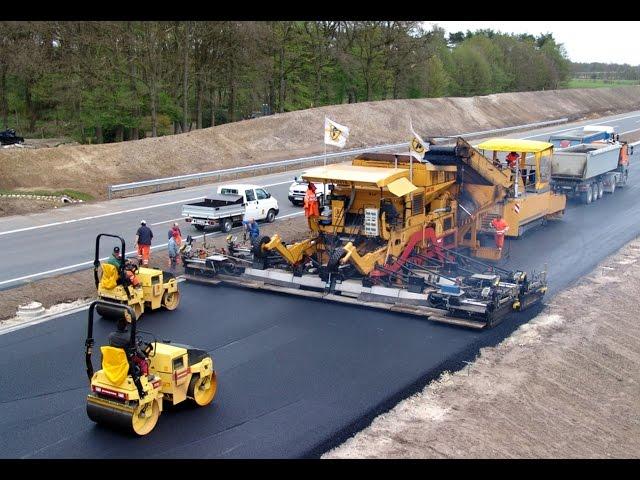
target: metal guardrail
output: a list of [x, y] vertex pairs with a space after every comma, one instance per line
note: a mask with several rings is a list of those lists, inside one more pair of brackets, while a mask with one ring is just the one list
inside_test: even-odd
[[[111, 199], [114, 192], [146, 187], [177, 183], [180, 187], [180, 183], [218, 176], [218, 182], [223, 176], [262, 170], [267, 170], [318, 161], [325, 159], [333, 159], [355, 155], [367, 152], [373, 152], [408, 147], [408, 141], [400, 143], [387, 144], [370, 147], [366, 147], [330, 153], [279, 161], [244, 166], [205, 172], [133, 182], [108, 186], [108, 198]], [[567, 122], [568, 118], [560, 119], [515, 126], [483, 131], [457, 134], [451, 136], [469, 137], [516, 130], [527, 128], [547, 126]]]

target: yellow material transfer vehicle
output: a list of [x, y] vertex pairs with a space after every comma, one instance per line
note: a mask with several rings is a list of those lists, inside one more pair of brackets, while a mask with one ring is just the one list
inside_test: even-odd
[[[217, 389], [217, 380], [212, 359], [206, 351], [186, 345], [154, 342], [146, 343], [136, 335], [136, 317], [132, 306], [116, 305], [99, 300], [93, 302], [89, 308], [85, 357], [87, 373], [90, 383], [90, 392], [87, 396], [87, 413], [89, 418], [96, 423], [125, 430], [139, 436], [147, 435], [153, 430], [163, 409], [163, 400], [175, 405], [189, 399], [199, 406], [209, 405], [215, 396]], [[92, 361], [94, 308], [106, 307], [130, 321], [129, 343], [125, 347], [101, 346], [102, 368], [94, 373]]]
[[[174, 310], [179, 306], [180, 295], [176, 278], [173, 274], [159, 269], [144, 267], [138, 267], [135, 263], [123, 259], [125, 248], [125, 242], [122, 237], [115, 235], [102, 233], [97, 236], [96, 241], [94, 264], [94, 277], [98, 298], [107, 302], [131, 306], [135, 313], [135, 317], [139, 318], [147, 309], [154, 310], [164, 307], [168, 310]], [[121, 244], [120, 251], [120, 262], [111, 257], [107, 262], [101, 263], [99, 257], [101, 238], [106, 236], [119, 239]], [[119, 309], [112, 310], [108, 305], [100, 305], [96, 311], [102, 316], [109, 318], [117, 318], [121, 315]], [[99, 269], [103, 270], [101, 275]]]
[[[478, 235], [494, 236], [495, 230], [490, 226], [493, 219], [502, 216], [509, 227], [506, 237], [517, 238], [533, 227], [546, 224], [548, 220], [563, 218], [566, 205], [566, 196], [551, 189], [551, 162], [553, 154], [553, 144], [546, 142], [505, 138], [494, 138], [481, 143], [474, 148], [469, 145], [463, 145], [459, 138], [454, 153], [466, 163], [467, 168], [477, 166], [478, 179], [469, 179], [460, 190], [459, 200], [464, 211], [459, 219], [459, 245], [470, 249], [473, 256], [493, 260], [499, 260], [502, 252], [491, 246], [481, 246]], [[517, 158], [512, 168], [507, 162], [507, 156], [513, 152]], [[431, 150], [424, 158], [428, 161], [438, 161]], [[465, 219], [467, 210], [473, 214]]]

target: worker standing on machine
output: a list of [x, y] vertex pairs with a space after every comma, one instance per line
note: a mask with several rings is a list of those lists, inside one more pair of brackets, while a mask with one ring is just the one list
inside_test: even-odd
[[511, 169], [515, 169], [517, 167], [520, 156], [518, 153], [514, 152], [510, 152], [506, 157], [506, 161], [508, 165]]
[[135, 246], [138, 252], [138, 260], [141, 265], [148, 266], [149, 262], [149, 258], [153, 234], [150, 228], [146, 226], [146, 221], [142, 219], [141, 225], [137, 231], [135, 241]]
[[316, 190], [316, 186], [310, 181], [304, 199], [304, 211], [308, 221], [311, 229], [311, 222], [316, 220], [319, 215], [319, 209], [318, 202], [317, 198], [315, 194]]
[[497, 216], [499, 217], [492, 219], [491, 226], [496, 230], [495, 237], [496, 248], [501, 252], [504, 244], [504, 239], [505, 235], [509, 228], [507, 223], [502, 216]]

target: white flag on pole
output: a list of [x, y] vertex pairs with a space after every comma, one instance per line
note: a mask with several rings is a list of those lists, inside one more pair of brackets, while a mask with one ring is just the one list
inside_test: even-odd
[[429, 150], [429, 146], [414, 130], [410, 119], [410, 127], [413, 137], [410, 142], [410, 151], [411, 155], [415, 157], [418, 161], [422, 161], [426, 152]]
[[349, 128], [345, 126], [339, 124], [325, 117], [325, 123], [324, 132], [325, 130], [324, 142], [325, 144], [334, 145], [340, 147], [344, 147], [348, 138], [349, 134]]

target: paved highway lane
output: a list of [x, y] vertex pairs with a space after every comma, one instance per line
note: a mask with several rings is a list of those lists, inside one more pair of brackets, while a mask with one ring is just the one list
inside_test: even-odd
[[[128, 243], [128, 250], [132, 251], [135, 232], [141, 219], [145, 219], [154, 231], [158, 246], [164, 244], [169, 223], [180, 217], [182, 203], [194, 201], [213, 191], [217, 184], [200, 186], [61, 209], [31, 215], [0, 218], [0, 237], [3, 247], [0, 251], [0, 261], [3, 267], [0, 277], [0, 289], [10, 288], [43, 277], [90, 267], [92, 261], [95, 236], [101, 232], [122, 234]], [[619, 133], [639, 129], [640, 111], [593, 120], [535, 130], [506, 136], [546, 140], [551, 133], [571, 129], [578, 125], [598, 123], [615, 126]], [[288, 187], [293, 176], [303, 171], [299, 170], [242, 180], [268, 186], [269, 191], [278, 199], [281, 210], [280, 217], [301, 212], [301, 208], [292, 206], [287, 198]], [[196, 234], [195, 230], [180, 221], [186, 227], [183, 231]], [[105, 248], [103, 255], [109, 255], [109, 248]]]
[[[377, 406], [394, 404], [397, 394], [424, 377], [435, 374], [443, 364], [467, 351], [470, 345], [483, 341], [483, 334], [390, 313], [355, 309], [345, 306], [275, 295], [271, 295], [238, 289], [182, 284], [183, 302], [176, 313], [158, 312], [145, 318], [140, 327], [167, 338], [200, 346], [212, 352], [219, 380], [218, 395], [210, 407], [199, 409], [184, 405], [168, 409], [161, 416], [155, 431], [144, 439], [131, 438], [94, 425], [85, 414], [86, 377], [83, 350], [86, 327], [86, 311], [0, 336], [0, 458], [181, 458], [290, 458], [319, 453], [326, 443]], [[98, 319], [94, 335], [99, 345], [103, 342], [114, 323]]]

